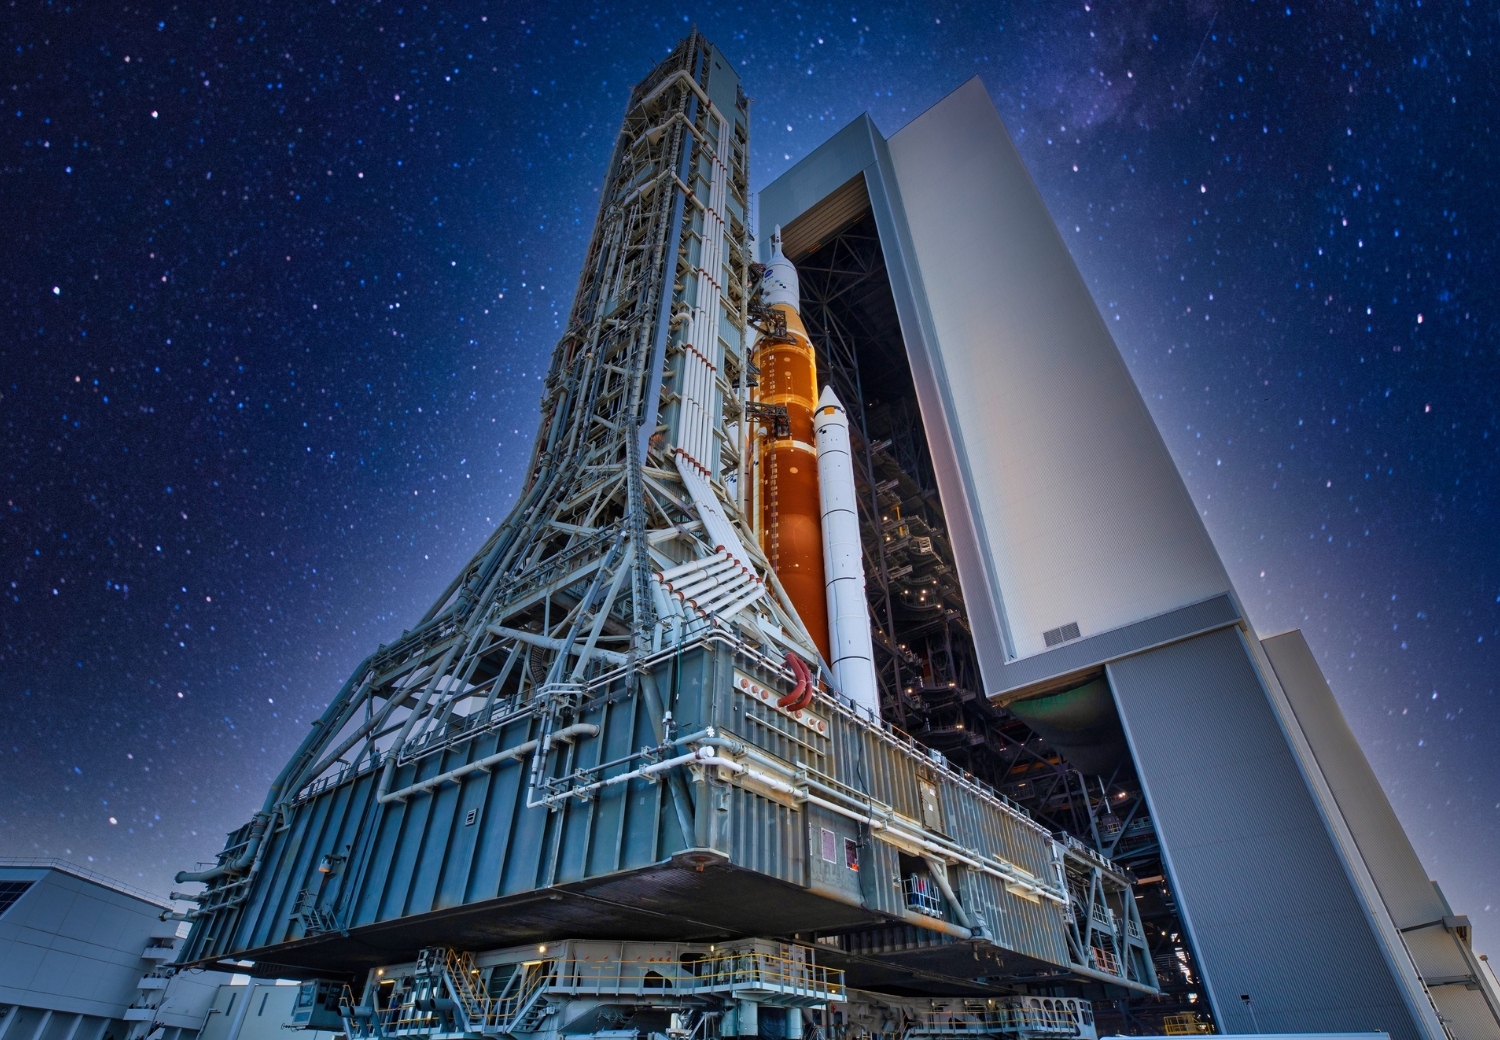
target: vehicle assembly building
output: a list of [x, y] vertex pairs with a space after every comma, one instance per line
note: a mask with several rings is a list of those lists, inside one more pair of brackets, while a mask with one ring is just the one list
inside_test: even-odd
[[803, 1038], [1093, 1037], [1102, 1033], [1384, 1032], [1395, 1040], [1500, 1038], [1494, 982], [1410, 848], [1299, 633], [1258, 639], [1124, 363], [981, 83], [972, 80], [887, 140], [862, 116], [764, 190], [752, 238], [749, 104], [729, 60], [695, 31], [634, 90], [616, 140], [573, 307], [547, 376], [532, 466], [514, 509], [418, 625], [359, 665], [213, 868], [177, 877], [202, 886], [179, 964], [304, 978], [297, 1023], [354, 1037]]

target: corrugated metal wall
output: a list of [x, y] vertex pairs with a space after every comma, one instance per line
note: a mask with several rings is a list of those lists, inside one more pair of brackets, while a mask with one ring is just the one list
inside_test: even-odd
[[[195, 931], [191, 957], [237, 953], [296, 940], [309, 933], [297, 906], [311, 900], [351, 929], [649, 867], [694, 846], [708, 846], [735, 867], [865, 911], [870, 922], [905, 915], [896, 851], [849, 817], [757, 793], [709, 773], [679, 784], [638, 778], [583, 799], [563, 799], [554, 810], [527, 807], [529, 759], [523, 757], [382, 807], [376, 799], [379, 770], [371, 768], [306, 797], [266, 839], [264, 857], [241, 913], [206, 919]], [[822, 699], [798, 722], [735, 684], [737, 674], [779, 689], [783, 681], [761, 663], [716, 644], [687, 650], [655, 667], [655, 685], [679, 735], [709, 728], [922, 828], [1013, 864], [1036, 877], [1052, 880], [1052, 845], [1046, 832], [991, 793], [932, 759], [907, 738]], [[562, 777], [660, 745], [662, 722], [650, 716], [641, 688], [620, 683], [589, 695], [571, 721], [597, 725], [598, 732], [561, 746], [548, 757], [549, 774]], [[955, 869], [955, 883], [1000, 945], [1058, 964], [1068, 963], [1061, 912], [1054, 904], [1021, 898], [987, 875]], [[538, 737], [540, 723], [530, 715], [398, 767], [391, 787], [394, 791]], [[335, 857], [332, 872], [318, 870], [327, 856]]]

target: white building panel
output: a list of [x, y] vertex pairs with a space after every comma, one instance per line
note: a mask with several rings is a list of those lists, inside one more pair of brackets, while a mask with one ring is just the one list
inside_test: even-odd
[[80, 1014], [118, 1020], [137, 994], [137, 983], [152, 965], [141, 958], [164, 907], [61, 869], [20, 867], [0, 863], [0, 879], [33, 881], [32, 885], [0, 919], [0, 1003], [47, 1009], [66, 1014]]
[[[1221, 594], [1230, 582], [1147, 409], [1071, 257], [979, 78], [974, 78], [890, 138], [889, 148], [935, 333], [934, 354], [980, 540], [992, 570], [981, 578], [997, 585], [1012, 659], [1048, 650], [1045, 632], [1064, 628], [1068, 637], [1091, 636]], [[982, 576], [963, 573], [966, 588]]]

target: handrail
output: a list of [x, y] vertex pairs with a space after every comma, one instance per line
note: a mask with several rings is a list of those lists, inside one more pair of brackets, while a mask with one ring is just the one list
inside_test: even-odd
[[1001, 1005], [980, 1010], [961, 1009], [922, 1011], [906, 1035], [913, 1038], [952, 1035], [956, 1033], [974, 1034], [1019, 1033], [1026, 1035], [1048, 1034], [1058, 1036], [1079, 1036], [1082, 1032], [1077, 1010], [1066, 1006], [1055, 1008], [1034, 1007], [1014, 1000]]
[[824, 996], [831, 1001], [844, 993], [843, 971], [781, 954], [758, 951], [731, 951], [676, 965], [679, 970], [669, 975], [663, 972], [674, 965], [648, 960], [623, 960], [611, 962], [610, 967], [639, 966], [637, 971], [579, 971], [575, 962], [560, 960], [549, 990], [561, 993], [585, 993], [653, 992], [661, 988], [646, 977], [647, 970], [661, 974], [673, 992], [701, 994], [736, 989], [753, 989], [758, 984], [812, 996]]
[[131, 886], [98, 872], [63, 859], [50, 857], [0, 857], [0, 867], [19, 868], [51, 869], [99, 884], [121, 894], [147, 902], [163, 909], [171, 909], [171, 905], [159, 895]]

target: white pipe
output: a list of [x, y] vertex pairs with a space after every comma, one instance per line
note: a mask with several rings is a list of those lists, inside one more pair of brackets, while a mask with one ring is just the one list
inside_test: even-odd
[[[491, 624], [487, 629], [492, 635], [502, 638], [511, 638], [547, 649], [556, 650], [568, 649], [569, 653], [580, 654], [584, 648], [575, 642], [571, 643], [565, 640]], [[595, 647], [593, 653], [617, 665], [624, 664], [627, 658], [627, 654]]]
[[737, 596], [748, 584], [757, 583], [759, 579], [751, 572], [742, 570], [738, 573], [720, 575], [716, 579], [701, 585], [682, 598], [689, 603], [701, 604], [710, 601], [722, 600], [727, 596]]
[[[697, 394], [694, 377], [697, 365], [690, 343], [685, 343], [681, 349], [680, 401], [677, 439], [679, 447], [693, 459], [700, 462], [694, 429], [697, 410]], [[695, 308], [690, 314], [687, 336], [689, 340], [696, 335], [697, 313]]]
[[[697, 433], [699, 441], [698, 445], [706, 465], [713, 466], [713, 446], [712, 423], [710, 417], [710, 404], [716, 391], [716, 369], [710, 357], [700, 344], [697, 348], [699, 353], [698, 396], [700, 415], [700, 424]], [[705, 285], [706, 279], [700, 277], [699, 293], [710, 292], [714, 296], [712, 309], [706, 309], [703, 315], [700, 343], [709, 343], [717, 333], [714, 327], [718, 322], [718, 287], [710, 283]], [[707, 229], [711, 235], [722, 236], [722, 230], [716, 231]]]
[[749, 585], [758, 585], [753, 576], [749, 576], [742, 580], [713, 590], [700, 600], [690, 598], [687, 602], [703, 613], [711, 612], [740, 596]]
[[827, 602], [830, 627], [831, 665], [844, 695], [879, 718], [880, 706], [873, 651], [847, 415], [831, 385], [823, 389], [814, 417], [820, 497]]
[[[381, 795], [378, 800], [382, 804], [404, 800], [415, 794], [427, 793], [449, 782], [456, 782], [475, 771], [489, 771], [493, 766], [509, 760], [517, 760], [533, 752], [538, 746], [538, 740], [530, 740], [513, 747], [448, 771], [388, 794]], [[600, 728], [596, 724], [581, 723], [569, 726], [551, 735], [548, 742], [567, 741], [576, 736], [592, 736], [598, 734]]]
[[666, 570], [658, 572], [656, 576], [661, 581], [668, 582], [685, 575], [704, 568], [716, 563], [733, 562], [733, 555], [726, 551], [721, 551], [711, 556], [686, 562]]
[[692, 583], [672, 590], [680, 600], [690, 602], [719, 595], [726, 588], [738, 589], [748, 582], [756, 581], [755, 576], [741, 568], [733, 570], [725, 570]]
[[752, 570], [750, 556], [739, 539], [723, 510], [716, 493], [700, 468], [689, 456], [680, 450], [674, 455], [674, 462], [679, 475], [703, 522], [708, 541], [715, 546], [715, 551], [727, 551], [742, 565]]
[[756, 583], [750, 592], [735, 601], [731, 605], [715, 612], [723, 619], [731, 619], [739, 612], [765, 594], [765, 586], [760, 583]]
[[[694, 762], [716, 762], [716, 754], [713, 747], [700, 747], [693, 752], [642, 767], [599, 781], [568, 790], [557, 797], [581, 797], [596, 790], [667, 771], [676, 767]], [[543, 804], [554, 799], [545, 799]]]
[[744, 569], [737, 561], [730, 557], [720, 563], [702, 569], [686, 576], [686, 580], [680, 583], [672, 583], [672, 591], [681, 596], [694, 590], [704, 583], [727, 571]]
[[755, 580], [754, 575], [739, 567], [739, 569], [722, 571], [673, 591], [686, 602], [695, 602], [700, 599], [710, 599], [719, 597], [727, 590], [737, 590], [746, 583]]
[[677, 617], [680, 613], [675, 601], [669, 594], [666, 586], [660, 580], [649, 583], [658, 615], [663, 618]]

